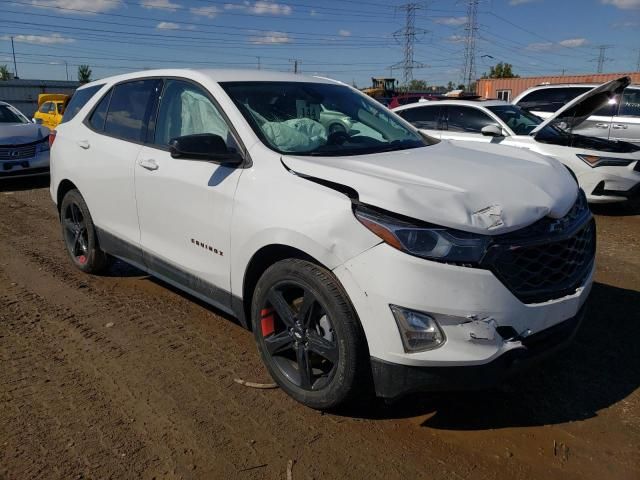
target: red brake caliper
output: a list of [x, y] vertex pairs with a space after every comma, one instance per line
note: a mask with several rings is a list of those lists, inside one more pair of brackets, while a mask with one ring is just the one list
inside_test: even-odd
[[275, 327], [274, 310], [271, 308], [266, 308], [261, 310], [261, 325], [262, 333], [263, 337], [265, 337], [273, 333], [274, 333]]

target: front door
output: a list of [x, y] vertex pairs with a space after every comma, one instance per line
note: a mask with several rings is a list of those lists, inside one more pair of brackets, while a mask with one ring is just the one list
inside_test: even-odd
[[210, 133], [221, 136], [230, 148], [237, 148], [237, 143], [220, 111], [207, 91], [198, 85], [182, 80], [171, 79], [166, 81], [160, 102], [154, 137], [140, 152], [135, 169], [136, 194], [141, 235], [141, 245], [146, 265], [158, 275], [225, 309], [230, 307], [230, 227], [235, 191], [242, 169], [223, 166], [206, 161], [171, 158], [168, 146], [171, 139], [189, 134]]

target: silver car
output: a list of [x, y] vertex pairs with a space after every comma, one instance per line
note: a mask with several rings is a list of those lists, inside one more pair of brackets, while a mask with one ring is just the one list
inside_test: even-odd
[[[617, 96], [594, 112], [575, 132], [583, 135], [630, 142], [640, 145], [640, 85], [633, 85], [626, 88], [621, 96]], [[544, 119], [548, 118], [566, 103], [598, 86], [598, 84], [558, 84], [554, 85], [541, 85], [528, 89], [515, 98], [512, 103]]]
[[0, 102], [0, 179], [22, 177], [36, 175], [45, 175], [49, 173], [49, 129], [45, 127], [31, 122], [17, 109], [8, 103]]

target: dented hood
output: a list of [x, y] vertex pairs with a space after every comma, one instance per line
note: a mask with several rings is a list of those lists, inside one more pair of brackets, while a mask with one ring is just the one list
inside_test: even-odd
[[553, 115], [538, 125], [529, 135], [534, 135], [551, 123], [564, 122], [567, 126], [567, 130], [571, 131], [581, 124], [608, 101], [616, 95], [621, 94], [626, 87], [631, 83], [630, 77], [621, 77], [617, 79], [610, 81], [592, 89], [569, 102], [561, 108]]
[[49, 136], [49, 129], [43, 126], [33, 123], [0, 123], [0, 145], [17, 145], [35, 142], [41, 140]]
[[578, 187], [566, 168], [556, 161], [519, 148], [483, 144], [463, 145], [444, 141], [428, 147], [377, 154], [345, 157], [320, 157], [284, 156], [282, 160], [286, 167], [298, 175], [314, 178], [350, 187], [356, 191], [361, 202], [403, 215], [442, 226], [483, 234], [499, 234], [525, 227], [546, 216], [560, 218], [567, 213], [577, 198]]

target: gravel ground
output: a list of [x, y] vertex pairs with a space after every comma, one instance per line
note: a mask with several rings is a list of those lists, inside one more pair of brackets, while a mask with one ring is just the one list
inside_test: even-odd
[[97, 479], [286, 478], [290, 460], [292, 479], [364, 478], [495, 479], [640, 479], [640, 470], [640, 318], [640, 207], [597, 208], [598, 268], [588, 315], [572, 346], [497, 390], [486, 392], [412, 396], [390, 406], [377, 402], [364, 402], [338, 414], [323, 414], [300, 406], [279, 390], [258, 390], [235, 384], [234, 377], [259, 382], [271, 381], [260, 362], [251, 334], [225, 315], [120, 262], [104, 276], [87, 276], [73, 268], [65, 253], [54, 209], [44, 180], [0, 183], [0, 479]]

